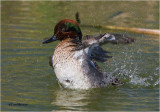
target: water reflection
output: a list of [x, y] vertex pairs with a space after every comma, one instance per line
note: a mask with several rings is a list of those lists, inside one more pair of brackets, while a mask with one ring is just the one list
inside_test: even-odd
[[[156, 89], [154, 90], [156, 94], [150, 94], [148, 89], [131, 89], [133, 90], [125, 89], [123, 85], [122, 87], [117, 88], [117, 87], [106, 88], [87, 90], [79, 90], [81, 91], [74, 90], [60, 89], [55, 91], [53, 97], [52, 105], [60, 108], [61, 111], [66, 110], [89, 111], [95, 111], [97, 110], [102, 111], [106, 111], [129, 110], [158, 110], [156, 102], [158, 101], [158, 99], [153, 97], [153, 96], [158, 95], [158, 91]], [[150, 105], [150, 101], [151, 101], [156, 104], [154, 105]], [[145, 106], [148, 105], [147, 107]]]
[[63, 89], [59, 89], [53, 93], [56, 95], [54, 95], [55, 97], [54, 101], [50, 104], [55, 105], [62, 108], [66, 110], [85, 110], [85, 108], [84, 108], [87, 104], [88, 106], [88, 102], [85, 101], [88, 100], [90, 91], [84, 90], [78, 90], [80, 91], [74, 90]]

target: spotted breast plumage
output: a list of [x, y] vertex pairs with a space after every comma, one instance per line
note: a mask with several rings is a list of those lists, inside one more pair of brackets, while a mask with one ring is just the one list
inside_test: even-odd
[[82, 38], [82, 33], [78, 24], [78, 23], [72, 20], [68, 19], [64, 19], [59, 22], [58, 23], [55, 27], [54, 31], [54, 35], [50, 38], [44, 41], [43, 44], [49, 43], [58, 40], [60, 40], [60, 42], [57, 46], [54, 52], [53, 56], [50, 57], [50, 64], [54, 69], [57, 79], [61, 86], [65, 88], [78, 89], [87, 89], [92, 88], [105, 87], [109, 85], [119, 85], [120, 83], [119, 79], [117, 78], [102, 72], [98, 66], [94, 61], [105, 62], [107, 58], [111, 58], [107, 54], [108, 52], [104, 50], [100, 47], [101, 44], [110, 43], [115, 43], [113, 44], [122, 43], [131, 43], [135, 40], [134, 39], [129, 37], [117, 34], [112, 34], [106, 33], [102, 35], [94, 36], [87, 35]]

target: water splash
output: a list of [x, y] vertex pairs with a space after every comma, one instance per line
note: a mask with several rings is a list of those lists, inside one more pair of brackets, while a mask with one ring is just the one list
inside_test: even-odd
[[155, 86], [159, 85], [160, 81], [160, 79], [159, 79], [154, 83], [154, 87]]
[[152, 85], [150, 83], [146, 82], [147, 80], [147, 78], [142, 78], [136, 75], [131, 75], [130, 78], [130, 83], [134, 85], [143, 86], [147, 86]]
[[[109, 71], [108, 74], [113, 74], [111, 75], [117, 76], [123, 81], [124, 85], [131, 87], [153, 87], [151, 88], [156, 87], [159, 85], [160, 79], [157, 80], [158, 76], [159, 76], [159, 72], [160, 68], [155, 66], [157, 66], [157, 64], [151, 64], [157, 59], [151, 58], [149, 57], [153, 55], [148, 53], [149, 54], [144, 53], [144, 50], [143, 50], [141, 45], [136, 45], [137, 48], [131, 49], [128, 47], [124, 47], [120, 49], [124, 49], [121, 52], [121, 53], [116, 52], [116, 54], [112, 54], [116, 56], [112, 58], [112, 62], [111, 63], [107, 63], [107, 68], [106, 66], [105, 70]], [[133, 50], [135, 51], [132, 51]], [[148, 55], [150, 56], [147, 56]]]

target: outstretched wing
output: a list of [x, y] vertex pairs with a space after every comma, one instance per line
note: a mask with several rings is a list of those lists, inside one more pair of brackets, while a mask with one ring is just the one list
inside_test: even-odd
[[115, 36], [115, 40], [111, 41], [112, 44], [127, 44], [135, 42], [135, 39], [129, 36], [122, 34], [111, 34]]
[[91, 51], [90, 58], [100, 62], [104, 62], [108, 60], [106, 59], [109, 58], [113, 57], [108, 55], [110, 52], [103, 50], [100, 46], [96, 46], [95, 48], [95, 46], [91, 49], [89, 50], [91, 50], [90, 53]]
[[106, 58], [111, 58], [112, 56], [107, 55], [111, 52], [106, 51], [102, 48], [101, 47], [100, 45], [107, 43], [118, 44], [126, 44], [131, 43], [135, 41], [136, 40], [128, 36], [121, 34], [111, 34], [113, 35], [106, 33], [104, 35], [94, 36], [88, 35], [83, 38], [83, 43], [82, 41], [83, 49], [86, 49], [87, 48], [86, 52], [87, 54], [90, 58], [100, 62], [104, 62], [108, 59]]

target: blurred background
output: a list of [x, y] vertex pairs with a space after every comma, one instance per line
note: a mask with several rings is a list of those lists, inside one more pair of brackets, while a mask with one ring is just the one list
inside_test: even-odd
[[[1, 4], [1, 80], [1, 107], [3, 111], [49, 111], [53, 110], [58, 111], [58, 110], [65, 111], [65, 110], [72, 111], [159, 111], [159, 69], [160, 71], [159, 62], [159, 36], [131, 33], [126, 31], [110, 30], [92, 26], [110, 25], [120, 27], [155, 29], [159, 29], [159, 1], [153, 1], [89, 1], [83, 2], [75, 1], [2, 1]], [[98, 63], [103, 70], [108, 73], [115, 72], [114, 75], [119, 77], [124, 84], [118, 87], [110, 87], [85, 90], [73, 90], [63, 89], [59, 87], [54, 71], [48, 64], [49, 56], [53, 54], [54, 49], [57, 45], [58, 41], [47, 45], [41, 45], [44, 38], [49, 37], [54, 33], [53, 29], [57, 22], [66, 18], [75, 20], [75, 15], [77, 11], [79, 13], [82, 25], [80, 26], [83, 34], [83, 36], [88, 35], [96, 35], [107, 32], [125, 34], [137, 39], [135, 43], [127, 45], [115, 45], [109, 44], [102, 46], [105, 50], [110, 51], [113, 58], [109, 59], [107, 63]], [[28, 104], [26, 105], [8, 105], [11, 104], [16, 104], [18, 103], [23, 104]], [[90, 27], [86, 27], [85, 25], [91, 25]]]

